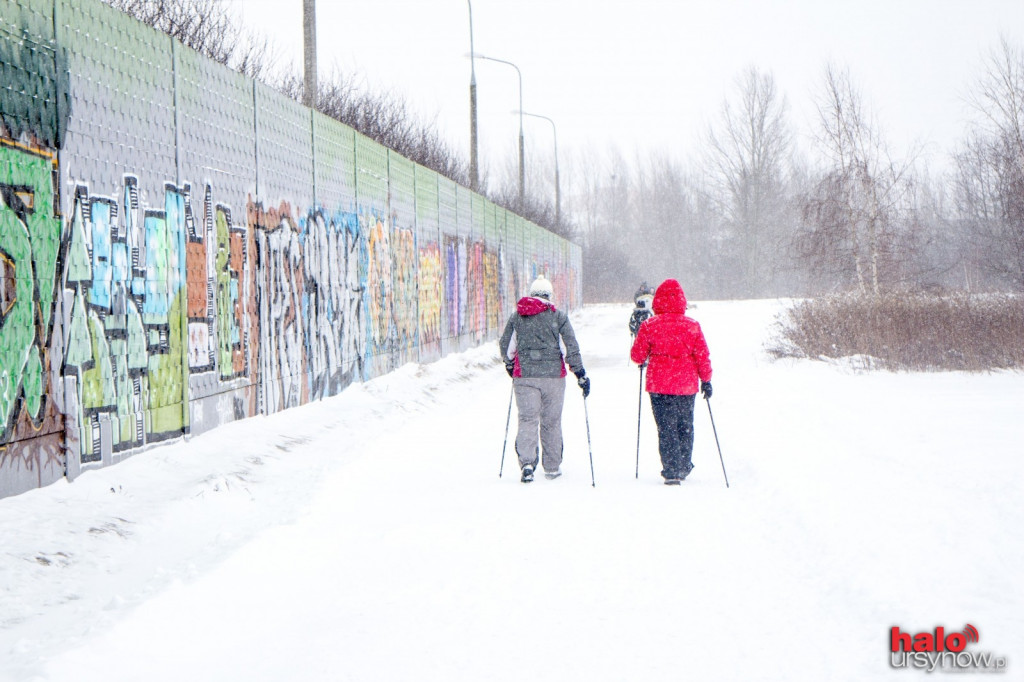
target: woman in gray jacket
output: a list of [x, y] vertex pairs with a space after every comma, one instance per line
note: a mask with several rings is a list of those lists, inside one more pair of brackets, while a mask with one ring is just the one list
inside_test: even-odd
[[532, 481], [535, 468], [541, 458], [546, 478], [553, 479], [561, 475], [562, 445], [561, 416], [565, 392], [566, 362], [576, 378], [585, 399], [590, 392], [590, 380], [586, 376], [574, 331], [566, 313], [557, 310], [550, 301], [553, 292], [551, 282], [542, 275], [531, 284], [529, 295], [518, 300], [516, 312], [511, 315], [498, 343], [509, 376], [513, 378], [514, 390], [519, 418], [515, 445], [524, 483]]

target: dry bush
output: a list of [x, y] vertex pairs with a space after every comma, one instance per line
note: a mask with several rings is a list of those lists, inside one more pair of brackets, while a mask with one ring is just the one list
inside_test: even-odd
[[924, 294], [894, 294], [882, 296], [852, 295], [827, 297], [800, 302], [780, 316], [778, 337], [767, 350], [777, 357], [844, 358], [854, 356], [866, 356], [872, 359], [870, 366], [899, 371], [986, 371], [998, 369], [1024, 368], [1024, 301], [1018, 296], [998, 294], [941, 296]]
[[238, 26], [227, 7], [217, 0], [104, 0], [111, 6], [148, 25], [177, 39], [183, 44], [216, 61], [253, 78], [260, 79], [266, 78], [276, 60], [273, 46], [265, 36], [259, 36]]
[[[400, 94], [376, 90], [366, 85], [362, 79], [354, 79], [337, 72], [320, 79], [315, 106], [318, 111], [347, 125], [362, 134], [397, 152], [405, 157], [458, 183], [468, 185], [469, 180], [468, 165], [453, 146], [442, 139], [433, 119], [422, 119], [414, 113], [409, 103]], [[303, 102], [305, 87], [302, 74], [292, 73], [282, 77], [273, 87], [298, 102]]]

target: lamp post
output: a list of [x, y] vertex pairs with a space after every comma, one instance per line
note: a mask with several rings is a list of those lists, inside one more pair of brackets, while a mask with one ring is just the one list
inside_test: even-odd
[[560, 224], [560, 188], [558, 162], [557, 139], [557, 129], [553, 120], [547, 116], [521, 111], [512, 113], [518, 113], [522, 116], [528, 116], [543, 119], [547, 121], [552, 125], [554, 145], [554, 172], [555, 192], [556, 214], [556, 224]]
[[471, 76], [470, 85], [470, 186], [473, 191], [478, 191], [478, 144], [477, 121], [477, 102], [473, 37], [472, 8], [471, 0], [467, 0], [469, 8]]
[[481, 59], [500, 63], [508, 65], [512, 67], [516, 70], [519, 81], [519, 109], [520, 113], [519, 120], [519, 206], [521, 210], [524, 202], [524, 187], [525, 181], [524, 158], [524, 142], [523, 125], [522, 102], [522, 76], [519, 67], [513, 63], [508, 61], [478, 54], [474, 57]]

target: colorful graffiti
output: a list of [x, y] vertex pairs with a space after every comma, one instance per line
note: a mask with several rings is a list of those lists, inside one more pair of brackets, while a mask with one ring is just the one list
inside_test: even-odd
[[305, 218], [301, 236], [304, 281], [302, 306], [307, 364], [313, 370], [310, 377], [309, 396], [314, 399], [335, 395], [352, 382], [361, 378], [366, 353], [362, 311], [362, 264], [365, 256], [359, 233], [357, 216], [351, 212], [340, 212], [327, 220], [322, 211], [314, 211]]
[[402, 364], [415, 360], [418, 328], [417, 255], [414, 232], [408, 229], [388, 227], [378, 217], [370, 216], [367, 240], [368, 262], [367, 283], [367, 305], [369, 312], [368, 352], [374, 375], [387, 372]]
[[393, 292], [392, 263], [390, 240], [390, 232], [380, 218], [374, 215], [364, 217], [369, 225], [367, 232], [368, 265], [366, 289], [368, 314], [368, 332], [367, 345], [373, 374], [383, 374], [393, 368], [390, 362], [394, 320], [393, 316], [394, 296]]
[[500, 272], [498, 254], [485, 251], [483, 255], [483, 287], [485, 323], [485, 329], [489, 332], [500, 330], [503, 324], [499, 276]]
[[508, 250], [503, 247], [499, 251], [499, 268], [498, 279], [501, 284], [500, 299], [504, 303], [501, 324], [505, 324], [503, 319], [509, 315], [522, 292], [522, 286], [519, 275], [520, 268], [513, 258], [509, 255]]
[[445, 288], [444, 293], [447, 306], [447, 318], [445, 327], [448, 338], [458, 338], [463, 334], [466, 328], [465, 320], [466, 300], [465, 284], [466, 280], [466, 255], [464, 241], [457, 237], [451, 237], [445, 236]]
[[248, 211], [250, 229], [254, 231], [259, 274], [255, 276], [256, 305], [259, 313], [255, 328], [260, 339], [257, 352], [261, 410], [272, 412], [336, 394], [352, 382], [362, 378], [367, 354], [363, 306], [366, 249], [360, 237], [357, 217], [352, 212], [341, 212], [328, 219], [322, 210], [311, 211], [298, 221], [290, 204], [284, 201], [275, 209], [264, 210], [261, 204], [250, 200]]
[[44, 477], [53, 477], [55, 471], [63, 472], [63, 457], [60, 439], [61, 417], [55, 407], [49, 361], [53, 339], [56, 271], [61, 228], [54, 188], [55, 156], [43, 150], [0, 140], [0, 473], [15, 471], [17, 476], [32, 476], [41, 484]]
[[64, 251], [66, 297], [72, 301], [65, 354], [65, 380], [72, 388], [65, 408], [79, 428], [79, 460], [83, 463], [98, 462], [116, 452], [181, 435], [188, 427], [186, 308], [186, 199], [189, 190], [165, 184], [163, 208], [145, 208], [140, 205], [136, 177], [125, 175], [120, 202], [111, 197], [91, 195], [87, 186], [77, 186]]
[[214, 201], [212, 187], [207, 183], [204, 193], [202, 221], [197, 223], [193, 212], [189, 185], [185, 187], [186, 263], [188, 290], [187, 302], [189, 370], [193, 374], [210, 372], [217, 368], [219, 380], [229, 380], [249, 373], [248, 352], [250, 341], [247, 334], [243, 301], [248, 244], [245, 229], [233, 224], [231, 207]]
[[468, 326], [467, 330], [477, 342], [483, 339], [487, 331], [485, 278], [484, 265], [485, 248], [483, 242], [473, 242], [468, 249], [466, 283], [466, 322]]
[[0, 299], [0, 366], [3, 372], [0, 387], [0, 442], [8, 441], [16, 414], [22, 405], [30, 418], [38, 420], [44, 403], [43, 366], [53, 315], [53, 286], [59, 242], [59, 222], [54, 216], [52, 176], [52, 160], [44, 153], [36, 153], [8, 145], [0, 145], [0, 255], [4, 282]]
[[419, 327], [418, 304], [418, 284], [417, 271], [418, 259], [414, 233], [411, 229], [394, 228], [391, 253], [393, 260], [392, 273], [393, 277], [394, 307], [393, 311], [395, 334], [393, 353], [395, 366], [418, 360], [417, 351], [417, 340]]
[[442, 305], [444, 293], [444, 270], [440, 250], [436, 242], [432, 242], [420, 248], [418, 265], [419, 277], [419, 295], [418, 299], [419, 317], [419, 331], [421, 351], [435, 356], [440, 354], [442, 333]]
[[255, 237], [257, 268], [255, 275], [258, 316], [258, 375], [260, 412], [269, 413], [306, 403], [309, 399], [309, 382], [302, 309], [303, 305], [304, 278], [300, 227], [288, 202], [281, 202], [277, 208], [265, 209], [261, 203], [250, 200], [248, 206], [249, 228]]
[[256, 414], [258, 407], [255, 339], [257, 335], [258, 323], [254, 289], [255, 251], [251, 230], [234, 222], [232, 206], [215, 200], [213, 187], [208, 182], [204, 187], [201, 210], [194, 210], [189, 185], [185, 186], [188, 358], [190, 402], [190, 430], [202, 431], [222, 423]]

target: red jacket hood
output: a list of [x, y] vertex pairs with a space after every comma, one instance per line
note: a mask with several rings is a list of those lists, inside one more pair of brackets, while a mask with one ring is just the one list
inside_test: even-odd
[[687, 306], [687, 301], [681, 285], [675, 279], [666, 279], [657, 289], [653, 301], [653, 310], [656, 315], [667, 313], [677, 313], [681, 314], [685, 313]]
[[522, 297], [517, 304], [517, 312], [522, 316], [529, 316], [538, 314], [547, 310], [555, 310], [554, 305], [541, 299], [533, 297]]

